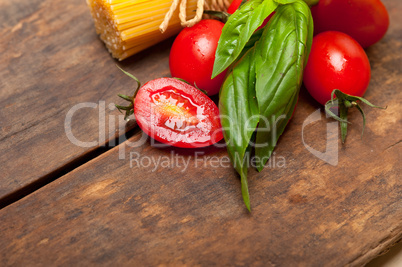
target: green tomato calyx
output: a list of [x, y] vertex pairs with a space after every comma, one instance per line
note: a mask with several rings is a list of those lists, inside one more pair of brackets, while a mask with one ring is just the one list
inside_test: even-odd
[[116, 107], [122, 114], [124, 110], [125, 112], [124, 120], [129, 121], [129, 116], [133, 114], [134, 114], [134, 100], [136, 95], [138, 91], [141, 86], [141, 84], [139, 80], [136, 77], [120, 68], [121, 67], [117, 66], [120, 70], [128, 76], [133, 79], [137, 82], [137, 88], [136, 88], [134, 93], [133, 96], [129, 96], [121, 94], [118, 94], [119, 97], [129, 102], [130, 103], [126, 106], [123, 106], [115, 104]]
[[[375, 108], [386, 109], [386, 108], [374, 105], [367, 100], [361, 97], [346, 94], [336, 88], [331, 95], [331, 99], [325, 105], [325, 110], [328, 115], [340, 122], [341, 130], [341, 135], [342, 143], [345, 143], [347, 132], [347, 126], [350, 122], [349, 123], [347, 119], [348, 109], [351, 108], [356, 107], [361, 114], [363, 119], [362, 137], [364, 132], [366, 120], [365, 114], [361, 106], [357, 103], [360, 101], [366, 104], [371, 107]], [[339, 112], [339, 116], [332, 111], [333, 108], [337, 108]]]

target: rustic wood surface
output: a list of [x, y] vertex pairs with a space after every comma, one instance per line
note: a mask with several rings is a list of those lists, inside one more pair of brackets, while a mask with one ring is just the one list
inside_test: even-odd
[[[64, 122], [68, 111], [77, 104], [82, 103], [105, 104], [106, 114], [110, 113], [109, 104], [118, 102], [117, 93], [132, 93], [135, 83], [115, 67], [116, 62], [111, 58], [96, 34], [91, 16], [84, 0], [54, 1], [0, 0], [0, 113], [0, 162], [2, 169], [0, 176], [0, 204], [14, 194], [28, 190], [34, 184], [59, 175], [70, 165], [76, 165], [88, 155], [96, 152], [99, 146], [81, 147], [70, 142], [65, 132]], [[73, 134], [78, 140], [86, 142], [97, 141], [102, 145], [124, 133], [125, 129], [124, 121], [113, 112], [116, 122], [113, 127], [109, 127], [109, 115], [105, 119], [104, 142], [99, 134], [99, 112], [102, 108], [83, 108], [74, 113], [72, 124]], [[168, 49], [171, 40], [119, 64], [127, 70], [134, 72], [142, 81], [168, 75]]]
[[[240, 196], [240, 183], [232, 168], [215, 167], [217, 159], [226, 158], [225, 149], [206, 149], [195, 161], [195, 153], [183, 150], [153, 148], [148, 143], [132, 149], [125, 143], [109, 151], [16, 203], [0, 211], [2, 243], [0, 250], [1, 261], [4, 265], [47, 264], [68, 265], [110, 264], [175, 265], [203, 265], [220, 264], [224, 265], [337, 266], [349, 265], [358, 266], [365, 263], [402, 237], [402, 184], [400, 178], [400, 146], [394, 137], [384, 138], [382, 129], [371, 123], [366, 131], [365, 141], [360, 140], [359, 130], [352, 130], [348, 145], [340, 150], [338, 167], [331, 166], [312, 156], [303, 146], [299, 132], [306, 113], [314, 112], [314, 108], [302, 97], [298, 113], [276, 149], [276, 158], [285, 157], [286, 168], [269, 168], [260, 173], [253, 172], [250, 176], [250, 188], [253, 209], [251, 215], [246, 212]], [[156, 160], [170, 157], [169, 164], [179, 161], [180, 167], [172, 168], [160, 166], [153, 172], [153, 166], [139, 167], [134, 161], [130, 167], [129, 153], [135, 158], [140, 155], [139, 163], [150, 164], [145, 158]], [[314, 125], [304, 133], [317, 139], [316, 134], [325, 135], [325, 126]], [[377, 121], [381, 116], [389, 117], [396, 102], [391, 101], [386, 113], [369, 112], [369, 116]], [[119, 154], [125, 146], [125, 159], [119, 159]], [[130, 141], [137, 141], [142, 137], [139, 132]], [[190, 162], [184, 173], [183, 159]]]
[[[368, 120], [364, 136], [360, 138], [362, 123], [357, 111], [350, 112], [352, 124], [345, 146], [338, 142], [328, 148], [338, 152], [338, 165], [333, 166], [312, 155], [303, 144], [302, 131], [305, 142], [317, 151], [325, 151], [327, 128], [333, 121], [324, 119], [302, 128], [307, 118], [319, 108], [312, 98], [303, 90], [294, 116], [275, 151], [276, 165], [259, 173], [250, 170], [251, 215], [246, 210], [242, 202], [238, 177], [228, 163], [225, 148], [212, 148], [197, 150], [152, 147], [149, 140], [137, 147], [128, 146], [143, 137], [139, 131], [127, 141], [98, 156], [22, 199], [0, 210], [1, 231], [0, 265], [112, 265], [183, 265], [326, 266], [363, 265], [402, 238], [401, 124], [402, 48], [402, 3], [397, 0], [384, 1], [391, 15], [391, 26], [384, 40], [367, 50], [372, 66], [372, 79], [365, 97], [379, 106], [387, 106], [387, 110], [365, 109]], [[2, 138], [0, 142], [2, 169], [0, 184], [2, 197], [21, 189], [90, 152], [92, 148], [79, 148], [69, 142], [64, 133], [64, 118], [71, 107], [80, 102], [115, 102], [115, 94], [132, 85], [129, 79], [121, 75], [95, 35], [84, 1], [73, 1], [63, 5], [58, 1], [18, 1], [0, 1], [1, 34], [0, 47], [2, 54], [0, 99], [3, 107], [0, 112]], [[124, 62], [124, 67], [136, 73], [143, 80], [168, 75], [167, 57], [169, 41]], [[86, 117], [82, 113], [73, 128], [79, 137], [89, 141], [98, 138], [98, 112], [93, 112]], [[117, 111], [107, 110], [106, 115], [118, 115]], [[336, 131], [330, 135], [330, 140], [338, 137]], [[161, 162], [156, 169], [152, 160]], [[130, 161], [130, 155], [138, 161]]]

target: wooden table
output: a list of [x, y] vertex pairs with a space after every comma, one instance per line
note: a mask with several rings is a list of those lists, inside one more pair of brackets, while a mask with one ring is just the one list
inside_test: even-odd
[[[275, 151], [275, 158], [286, 164], [273, 164], [260, 173], [251, 170], [249, 180], [253, 213], [248, 213], [242, 203], [239, 178], [228, 163], [225, 148], [189, 150], [153, 147], [150, 140], [142, 141], [143, 135], [134, 122], [126, 123], [112, 105], [119, 102], [116, 93], [129, 93], [134, 87], [132, 80], [121, 73], [96, 35], [89, 12], [84, 0], [12, 0], [0, 0], [0, 152], [1, 173], [0, 178], [0, 266], [43, 265], [199, 265], [320, 266], [363, 265], [402, 238], [401, 124], [402, 48], [402, 2], [398, 0], [383, 0], [391, 16], [391, 27], [384, 39], [367, 50], [372, 68], [372, 79], [365, 98], [381, 106], [387, 106], [386, 110], [365, 108], [368, 121], [363, 139], [360, 135], [362, 123], [357, 110], [350, 113], [352, 124], [346, 145], [336, 144], [338, 162], [335, 167], [316, 157], [306, 148], [305, 143], [318, 151], [325, 152], [327, 126], [333, 121], [324, 119], [305, 126], [306, 119], [321, 107], [302, 89], [295, 116], [281, 138]], [[118, 64], [144, 81], [169, 75], [168, 58], [172, 38]]]

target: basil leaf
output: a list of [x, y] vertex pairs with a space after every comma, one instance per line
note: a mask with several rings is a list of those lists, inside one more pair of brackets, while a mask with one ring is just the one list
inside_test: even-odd
[[250, 140], [257, 126], [259, 119], [259, 112], [255, 92], [255, 78], [254, 49], [250, 49], [236, 64], [225, 80], [220, 93], [219, 107], [224, 137], [227, 145], [228, 153], [236, 170], [241, 176], [242, 194], [245, 205], [250, 211], [250, 204], [247, 180], [247, 173], [249, 162], [249, 152], [245, 152], [249, 146]]
[[256, 46], [256, 94], [260, 111], [261, 118], [257, 132], [255, 152], [258, 164], [257, 168], [260, 172], [269, 158], [280, 136], [283, 132], [291, 116], [296, 104], [300, 87], [302, 83], [303, 72], [311, 48], [313, 29], [313, 23], [310, 10], [306, 3], [300, 0], [298, 0], [293, 3], [279, 6], [269, 25], [265, 28], [262, 36]]
[[275, 2], [282, 5], [291, 4], [298, 1], [299, 0], [274, 0]]
[[258, 29], [260, 30], [255, 31], [248, 41], [245, 45], [238, 57], [239, 58], [243, 57], [244, 54], [249, 50], [254, 47], [255, 43], [260, 39], [262, 35], [263, 29]]
[[222, 33], [217, 47], [212, 75], [212, 79], [223, 71], [237, 59], [246, 44], [255, 31], [273, 11], [277, 8], [278, 4], [272, 0], [251, 0], [244, 4], [240, 9], [230, 16], [222, 30]]
[[[299, 0], [274, 0], [276, 3], [284, 5], [285, 4], [290, 4], [295, 2]], [[319, 0], [303, 0], [304, 2], [310, 6], [310, 7], [315, 5], [318, 4]]]

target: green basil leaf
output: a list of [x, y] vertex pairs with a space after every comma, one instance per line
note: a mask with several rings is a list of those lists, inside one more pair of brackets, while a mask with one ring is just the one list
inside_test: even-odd
[[247, 173], [249, 162], [249, 155], [246, 151], [249, 146], [250, 140], [257, 126], [259, 119], [259, 111], [255, 93], [255, 78], [254, 49], [250, 49], [236, 64], [225, 80], [220, 93], [219, 107], [224, 137], [227, 145], [228, 153], [235, 168], [241, 177], [242, 193], [244, 202], [250, 211], [250, 204], [247, 181]]
[[275, 2], [282, 5], [291, 4], [298, 1], [299, 0], [274, 0]]
[[[299, 0], [274, 0], [276, 3], [284, 5], [286, 4], [290, 4], [295, 2]], [[319, 0], [303, 0], [304, 2], [310, 6], [314, 6], [314, 5], [318, 4]]]
[[313, 29], [313, 23], [310, 10], [307, 4], [300, 0], [298, 0], [293, 3], [279, 6], [269, 25], [265, 28], [262, 36], [256, 46], [256, 94], [261, 116], [257, 132], [255, 152], [258, 164], [257, 168], [260, 172], [268, 160], [280, 136], [283, 132], [291, 116], [296, 104], [300, 87], [302, 83], [303, 72], [311, 48]]
[[245, 45], [242, 51], [238, 57], [239, 58], [243, 57], [244, 54], [249, 50], [254, 47], [255, 43], [260, 39], [262, 35], [263, 29], [258, 29], [260, 30], [255, 31], [252, 36], [251, 36], [249, 40]]
[[213, 78], [222, 72], [238, 58], [244, 47], [257, 28], [262, 25], [265, 19], [277, 8], [278, 4], [272, 0], [250, 0], [242, 6], [235, 13], [231, 15], [223, 28], [216, 52], [212, 76]]

